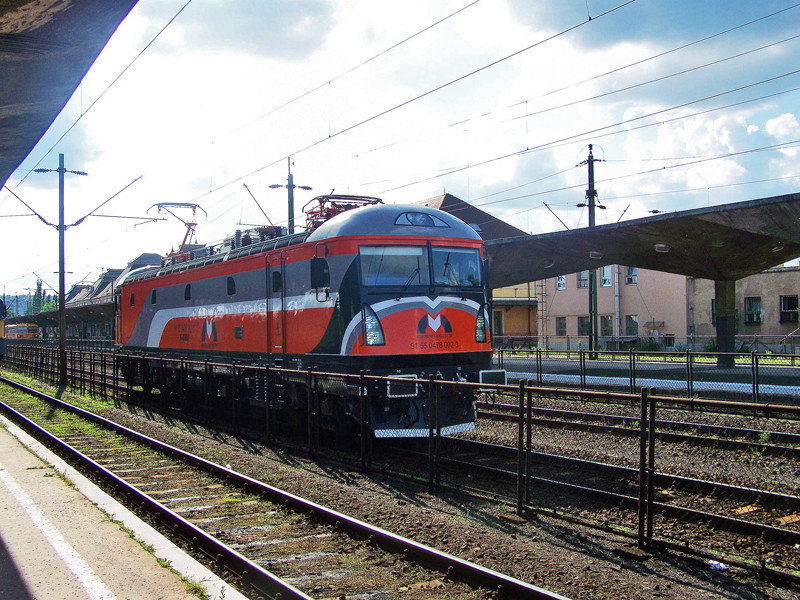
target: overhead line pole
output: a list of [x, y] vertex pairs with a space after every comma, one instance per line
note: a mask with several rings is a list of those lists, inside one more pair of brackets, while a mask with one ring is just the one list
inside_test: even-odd
[[67, 385], [66, 325], [65, 300], [65, 231], [66, 227], [64, 223], [64, 173], [71, 173], [84, 176], [88, 174], [82, 171], [66, 170], [64, 166], [64, 153], [59, 155], [59, 167], [55, 169], [38, 168], [33, 171], [39, 173], [55, 172], [59, 173], [59, 220], [57, 228], [59, 233], [59, 319], [59, 359], [58, 384], [61, 388]]
[[296, 187], [304, 190], [311, 190], [312, 188], [308, 186], [299, 186], [294, 184], [293, 177], [291, 170], [291, 157], [287, 157], [288, 163], [288, 176], [286, 185], [277, 184], [273, 184], [268, 187], [275, 189], [283, 187], [286, 187], [288, 191], [288, 232], [290, 235], [294, 233], [294, 190]]
[[[595, 358], [598, 347], [598, 296], [596, 276], [596, 269], [589, 269], [589, 322], [590, 326], [589, 339], [590, 358]], [[592, 151], [592, 144], [589, 144], [589, 154], [586, 163], [588, 166], [588, 188], [586, 194], [587, 203], [589, 211], [589, 228], [595, 227], [595, 213], [597, 193], [594, 184], [594, 164], [595, 160]]]

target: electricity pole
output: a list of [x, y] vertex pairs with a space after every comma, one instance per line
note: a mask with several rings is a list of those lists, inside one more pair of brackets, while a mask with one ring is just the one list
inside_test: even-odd
[[291, 157], [288, 157], [288, 176], [287, 183], [285, 186], [281, 184], [273, 184], [268, 187], [275, 189], [283, 187], [286, 187], [288, 191], [288, 232], [290, 235], [294, 233], [294, 188], [297, 187], [304, 190], [311, 190], [312, 188], [308, 186], [296, 186], [293, 181], [293, 176], [291, 172]]
[[[589, 297], [589, 322], [590, 326], [589, 339], [589, 349], [591, 358], [596, 358], [596, 353], [599, 348], [598, 339], [598, 297], [596, 274], [596, 269], [590, 269], [588, 273]], [[582, 163], [588, 165], [588, 188], [586, 194], [587, 203], [578, 205], [579, 206], [588, 206], [589, 212], [589, 228], [595, 227], [595, 208], [605, 209], [605, 206], [596, 204], [597, 192], [594, 186], [594, 163], [596, 160], [593, 156], [592, 150], [593, 146], [589, 143], [589, 154], [587, 160]]]
[[64, 154], [59, 154], [59, 167], [55, 169], [33, 169], [38, 173], [57, 172], [59, 176], [59, 220], [57, 228], [59, 233], [59, 351], [59, 371], [58, 384], [61, 388], [67, 385], [66, 326], [65, 299], [65, 244], [64, 203], [64, 174], [69, 173], [86, 176], [86, 172], [70, 170], [66, 170], [64, 166]]

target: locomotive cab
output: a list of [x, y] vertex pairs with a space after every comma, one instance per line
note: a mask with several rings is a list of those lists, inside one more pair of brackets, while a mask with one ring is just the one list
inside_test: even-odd
[[[354, 258], [338, 282], [334, 279], [341, 330], [336, 337], [341, 340], [340, 354], [353, 357], [353, 364], [369, 370], [371, 374], [409, 379], [460, 382], [480, 382], [483, 374], [491, 372], [491, 343], [488, 325], [487, 295], [482, 258], [482, 241], [474, 230], [449, 214], [432, 209], [407, 206], [382, 206], [348, 212], [320, 227], [308, 240], [323, 243], [329, 256], [347, 252]], [[373, 430], [377, 437], [417, 437], [427, 435], [432, 415], [429, 385], [394, 380], [374, 390], [371, 414]], [[439, 385], [439, 407], [438, 422], [444, 434], [473, 429], [475, 417], [473, 393], [453, 386]]]

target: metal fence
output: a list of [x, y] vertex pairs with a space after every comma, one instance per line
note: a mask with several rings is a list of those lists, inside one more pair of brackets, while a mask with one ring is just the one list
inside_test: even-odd
[[[516, 505], [519, 516], [534, 511], [597, 526], [631, 537], [642, 548], [666, 546], [749, 567], [790, 580], [800, 569], [800, 439], [800, 403], [757, 403], [731, 399], [706, 400], [654, 391], [640, 374], [650, 358], [652, 369], [674, 368], [669, 356], [625, 353], [629, 362], [615, 360], [637, 392], [587, 390], [612, 360], [581, 353], [565, 366], [579, 370], [576, 390], [543, 386], [545, 354], [541, 352], [524, 357], [539, 376], [520, 378], [518, 384], [501, 386], [422, 380], [413, 383], [426, 388], [431, 404], [426, 448], [417, 446], [410, 463], [414, 480], [427, 477], [429, 489], [456, 488], [494, 495]], [[204, 374], [204, 380], [227, 381], [223, 397], [204, 386], [202, 394], [186, 395], [182, 384], [177, 395], [154, 394], [119, 383], [118, 354], [69, 351], [69, 384], [81, 391], [119, 399], [121, 394], [148, 407], [177, 409], [186, 416], [250, 432], [258, 429], [269, 441], [276, 434], [270, 402], [259, 392], [248, 398], [236, 392], [246, 387], [269, 394], [271, 377], [288, 375], [307, 386], [298, 398], [300, 414], [306, 415], [298, 437], [311, 455], [324, 451], [319, 437], [320, 394], [335, 385], [353, 386], [358, 397], [354, 440], [360, 440], [360, 459], [363, 469], [395, 470], [395, 448], [391, 459], [374, 455], [370, 421], [370, 382], [387, 383], [388, 379], [361, 374], [349, 375], [177, 360], [181, 381], [188, 381], [191, 372]], [[474, 431], [453, 437], [442, 436], [438, 423], [440, 391], [456, 387], [486, 392]], [[18, 369], [56, 381], [58, 367], [56, 349], [13, 344], [6, 359]], [[702, 370], [702, 357], [716, 373], [715, 358], [690, 354], [677, 364], [691, 373]], [[759, 358], [748, 354], [750, 363], [733, 368], [760, 374]], [[500, 355], [505, 364], [519, 357]], [[142, 359], [141, 369], [153, 365]]]
[[[643, 388], [639, 395], [546, 389], [521, 382], [513, 394], [507, 387], [505, 395], [483, 405], [474, 437], [480, 438], [482, 428], [499, 444], [515, 447], [518, 454], [517, 504], [520, 515], [532, 509], [636, 537], [640, 548], [670, 547], [703, 555], [710, 559], [709, 568], [725, 569], [734, 564], [776, 573], [800, 584], [795, 574], [800, 567], [800, 455], [800, 436], [797, 430], [800, 407], [660, 397]], [[504, 409], [513, 424], [498, 428], [498, 412]], [[464, 486], [463, 479], [450, 482]]]
[[637, 394], [643, 389], [652, 389], [662, 395], [723, 400], [732, 399], [758, 403], [800, 403], [800, 355], [777, 355], [751, 352], [738, 354], [685, 352], [656, 352], [634, 351], [620, 352], [579, 350], [575, 352], [560, 352], [541, 350], [513, 350], [501, 349], [496, 351], [496, 361], [499, 368], [507, 369], [509, 380], [530, 380], [539, 386], [620, 391]]
[[[599, 343], [600, 349], [609, 351], [632, 350], [679, 352], [689, 351], [698, 352], [716, 352], [716, 337], [695, 335], [681, 338], [673, 335], [662, 335], [658, 337], [646, 336], [642, 337], [636, 336], [601, 337]], [[515, 335], [495, 335], [493, 341], [494, 347], [499, 350], [540, 350], [548, 352], [576, 352], [589, 349], [589, 336], [537, 336]], [[737, 353], [749, 353], [800, 354], [800, 329], [786, 335], [762, 335], [756, 334], [735, 336], [735, 348]]]

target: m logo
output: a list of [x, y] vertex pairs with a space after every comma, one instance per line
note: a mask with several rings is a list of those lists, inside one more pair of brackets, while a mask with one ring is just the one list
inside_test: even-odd
[[217, 341], [217, 332], [215, 323], [213, 318], [206, 321], [205, 322], [202, 328], [201, 339], [204, 342], [208, 340], [215, 342]]
[[452, 326], [444, 315], [439, 314], [435, 317], [428, 315], [425, 316], [418, 322], [417, 333], [422, 334], [429, 332], [438, 333], [442, 328], [445, 333], [452, 333]]

